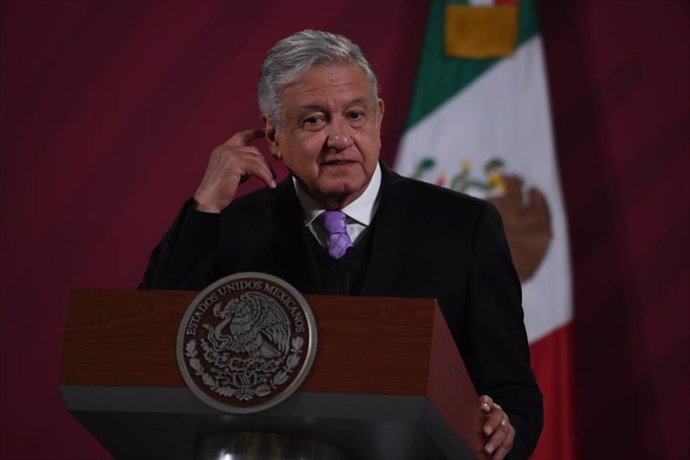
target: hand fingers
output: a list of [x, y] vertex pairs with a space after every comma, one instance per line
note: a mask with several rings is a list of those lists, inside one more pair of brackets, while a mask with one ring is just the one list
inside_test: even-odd
[[[217, 170], [223, 174], [237, 174], [239, 180], [244, 181], [250, 176], [257, 176], [268, 186], [272, 188], [276, 186], [275, 180], [276, 176], [269, 162], [257, 147], [244, 145], [238, 146], [232, 146], [226, 143], [216, 147], [212, 153], [212, 168]], [[241, 136], [247, 134], [253, 131], [263, 131], [261, 130], [246, 130], [235, 135], [228, 142], [237, 140], [236, 136]]]
[[490, 411], [488, 414], [483, 426], [483, 431], [486, 436], [491, 436], [498, 428], [502, 422], [506, 418], [505, 414], [502, 410], [497, 404], [493, 403]]
[[[256, 176], [271, 188], [276, 188], [275, 176], [270, 165], [267, 160], [256, 147], [243, 145], [239, 146], [230, 146], [224, 143], [213, 150], [207, 169], [194, 197], [197, 203], [197, 209], [208, 212], [219, 212], [229, 204], [234, 197], [239, 183], [250, 176]], [[241, 133], [233, 142], [252, 136], [249, 130]]]
[[255, 176], [262, 180], [266, 185], [272, 188], [276, 187], [275, 177], [276, 176], [269, 162], [260, 154], [256, 155], [252, 155], [245, 158], [245, 163], [242, 165], [244, 169], [241, 178], [242, 182], [250, 176]]
[[256, 139], [261, 138], [265, 136], [265, 130], [258, 128], [252, 128], [236, 133], [223, 144], [224, 145], [232, 147], [236, 147], [243, 146]]
[[490, 412], [493, 402], [493, 400], [487, 395], [483, 395], [479, 397], [480, 407], [483, 412], [488, 413]]
[[485, 452], [491, 455], [492, 460], [500, 460], [505, 457], [512, 447], [514, 440], [515, 432], [512, 426], [507, 415], [503, 410], [500, 405], [496, 404], [488, 395], [484, 395], [479, 398], [480, 409], [485, 415], [485, 419], [482, 428], [483, 433], [486, 437], [486, 441], [484, 445]]
[[[505, 458], [512, 448], [514, 441], [515, 435], [515, 431], [510, 424], [506, 420], [506, 425], [502, 425], [499, 431], [503, 432], [505, 429], [506, 436], [502, 442], [495, 450], [492, 456], [492, 460], [501, 460]], [[493, 440], [489, 442], [493, 442]]]
[[270, 161], [266, 163], [268, 164], [274, 183], [277, 178], [277, 175]]
[[[238, 153], [244, 152], [256, 154], [256, 158], [261, 160], [256, 167], [250, 169], [248, 164], [245, 172], [241, 177], [241, 182], [243, 182], [253, 175], [258, 177], [268, 186], [274, 188], [276, 185], [275, 181], [276, 175], [270, 163], [257, 148], [253, 147], [247, 146], [248, 143], [254, 140], [265, 136], [265, 130], [260, 128], [253, 128], [241, 131], [235, 134], [218, 148], [226, 147], [230, 147], [230, 152], [234, 151]], [[249, 161], [254, 158], [245, 155], [245, 159]]]
[[499, 447], [503, 446], [504, 442], [507, 438], [508, 432], [505, 425], [500, 425], [500, 421], [499, 424], [492, 434], [485, 443], [484, 447], [485, 451], [489, 454], [493, 454]]
[[503, 445], [497, 449], [494, 453], [491, 458], [493, 460], [501, 460], [505, 458], [510, 451], [505, 445]]

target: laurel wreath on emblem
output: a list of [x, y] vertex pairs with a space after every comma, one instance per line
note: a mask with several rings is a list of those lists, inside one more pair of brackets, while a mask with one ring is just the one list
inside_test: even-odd
[[204, 360], [212, 365], [208, 369], [202, 364], [197, 347], [196, 339], [190, 340], [185, 347], [185, 354], [189, 360], [189, 365], [211, 391], [219, 395], [229, 398], [235, 398], [240, 401], [250, 401], [256, 397], [266, 396], [287, 380], [289, 376], [299, 364], [304, 343], [302, 337], [294, 337], [291, 341], [290, 353], [284, 360], [279, 358], [268, 359], [258, 356], [239, 357], [230, 353], [219, 351], [212, 346], [204, 339], [200, 339]]

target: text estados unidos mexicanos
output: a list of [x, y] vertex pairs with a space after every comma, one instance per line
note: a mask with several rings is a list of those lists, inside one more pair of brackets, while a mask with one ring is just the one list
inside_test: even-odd
[[207, 311], [209, 307], [219, 302], [221, 297], [238, 290], [264, 291], [272, 296], [288, 309], [294, 322], [295, 330], [298, 334], [304, 333], [304, 321], [301, 310], [293, 297], [284, 291], [279, 287], [271, 284], [267, 284], [260, 280], [237, 280], [219, 287], [204, 299], [204, 300], [192, 314], [186, 329], [185, 335], [196, 335], [198, 325], [201, 319]]

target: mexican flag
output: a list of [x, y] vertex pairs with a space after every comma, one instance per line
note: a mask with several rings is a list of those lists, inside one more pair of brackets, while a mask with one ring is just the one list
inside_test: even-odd
[[395, 167], [398, 172], [486, 199], [494, 203], [501, 213], [515, 265], [522, 283], [525, 320], [536, 377], [544, 395], [544, 430], [532, 459], [572, 459], [576, 456], [572, 403], [570, 325], [572, 318], [572, 299], [567, 227], [554, 149], [544, 60], [534, 0], [488, 0], [456, 1], [432, 0], [426, 35], [411, 108]]

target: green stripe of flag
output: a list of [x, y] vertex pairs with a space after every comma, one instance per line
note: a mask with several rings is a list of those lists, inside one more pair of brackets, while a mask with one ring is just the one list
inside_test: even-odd
[[[473, 59], [449, 58], [444, 55], [443, 34], [444, 8], [447, 0], [432, 0], [430, 8], [425, 40], [416, 81], [410, 110], [406, 123], [407, 130], [475, 79], [500, 59]], [[520, 0], [518, 11], [518, 46], [539, 32], [534, 0]], [[450, 2], [457, 4], [466, 4], [468, 0], [456, 0]]]

